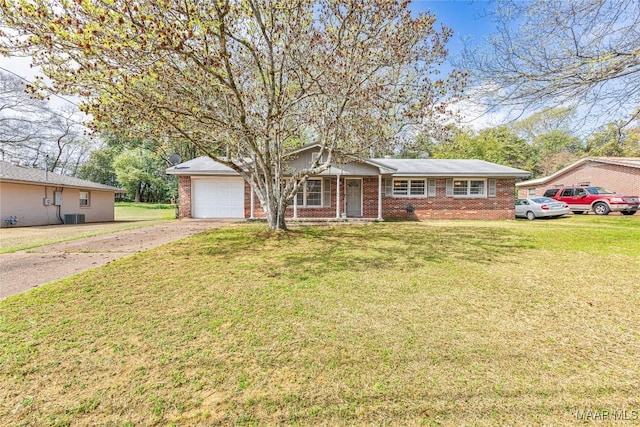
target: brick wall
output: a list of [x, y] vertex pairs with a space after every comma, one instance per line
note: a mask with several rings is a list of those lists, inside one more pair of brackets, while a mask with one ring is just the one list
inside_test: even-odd
[[[456, 198], [446, 196], [446, 179], [436, 179], [436, 197], [406, 197], [400, 198], [383, 196], [383, 215], [385, 219], [427, 220], [432, 219], [485, 219], [489, 220], [514, 219], [514, 209], [515, 197], [514, 193], [515, 179], [496, 179], [496, 197], [478, 198]], [[413, 206], [413, 212], [407, 212], [408, 205]]]
[[[425, 220], [432, 219], [486, 219], [493, 220], [514, 218], [514, 191], [515, 179], [498, 179], [496, 183], [497, 196], [485, 198], [455, 198], [446, 196], [446, 179], [436, 179], [436, 197], [404, 198], [387, 197], [382, 195], [383, 218], [390, 219]], [[378, 176], [363, 177], [363, 218], [378, 218]], [[298, 207], [298, 218], [336, 218], [336, 180], [334, 176], [331, 180], [331, 207], [311, 208]], [[191, 177], [179, 176], [179, 218], [187, 218], [191, 216]], [[251, 192], [249, 184], [245, 182], [245, 218], [250, 218], [250, 206]], [[254, 218], [265, 218], [265, 214], [257, 197], [254, 194]], [[341, 183], [341, 212], [344, 211], [344, 202], [346, 194], [343, 177]], [[293, 217], [293, 206], [287, 208], [287, 217]], [[407, 212], [408, 204], [414, 208], [413, 212]]]
[[[331, 207], [316, 207], [310, 208], [298, 207], [298, 218], [336, 218], [336, 178], [331, 178]], [[251, 210], [250, 206], [251, 200], [251, 190], [249, 184], [245, 182], [245, 218], [250, 218], [250, 214]], [[254, 218], [262, 219], [267, 218], [257, 196], [254, 194]], [[294, 213], [293, 205], [287, 208], [286, 215], [288, 218], [292, 218]]]
[[[363, 177], [363, 204], [363, 218], [378, 218], [378, 195], [379, 193], [378, 176], [372, 177]], [[383, 218], [385, 213], [384, 204], [383, 206]], [[384, 195], [384, 186], [382, 189]]]
[[185, 218], [191, 218], [191, 176], [179, 176], [178, 187], [178, 216], [180, 219]]
[[599, 186], [620, 194], [629, 195], [640, 195], [640, 168], [635, 168], [627, 166], [606, 164], [598, 162], [588, 162], [557, 177], [545, 184], [541, 184], [536, 186], [526, 186], [518, 187], [518, 197], [528, 197], [528, 188], [535, 188], [536, 197], [544, 194], [545, 190], [557, 186], [572, 186], [587, 182], [592, 186]]

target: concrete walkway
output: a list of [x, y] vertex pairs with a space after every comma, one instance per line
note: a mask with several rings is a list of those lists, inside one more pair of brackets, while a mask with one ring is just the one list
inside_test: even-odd
[[236, 222], [238, 220], [180, 220], [152, 226], [75, 240], [12, 253], [0, 254], [0, 299], [25, 292], [35, 287], [80, 273], [87, 270], [105, 265], [112, 261], [208, 230]]

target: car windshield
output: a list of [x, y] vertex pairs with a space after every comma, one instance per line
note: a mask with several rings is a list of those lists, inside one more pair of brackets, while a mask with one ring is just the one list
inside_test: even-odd
[[614, 193], [604, 188], [600, 187], [588, 187], [587, 190], [590, 193], [595, 195], [602, 194], [614, 194]]
[[540, 198], [536, 198], [530, 199], [534, 202], [538, 204], [548, 203], [552, 203], [557, 201], [556, 200], [546, 197], [538, 197]]

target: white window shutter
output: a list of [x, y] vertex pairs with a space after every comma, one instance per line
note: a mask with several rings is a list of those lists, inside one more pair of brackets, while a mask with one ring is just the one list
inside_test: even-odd
[[428, 197], [435, 197], [436, 195], [436, 180], [434, 179], [429, 179], [428, 182]]
[[331, 207], [331, 178], [327, 177], [326, 177], [324, 178], [323, 179], [323, 206], [326, 207]]
[[393, 180], [391, 179], [385, 179], [384, 182], [385, 196], [387, 196], [389, 197], [393, 195]]
[[496, 179], [489, 179], [488, 182], [488, 196], [491, 197], [496, 197], [497, 195], [497, 185]]
[[451, 197], [453, 197], [454, 193], [453, 184], [453, 179], [447, 179], [446, 182], [446, 196]]

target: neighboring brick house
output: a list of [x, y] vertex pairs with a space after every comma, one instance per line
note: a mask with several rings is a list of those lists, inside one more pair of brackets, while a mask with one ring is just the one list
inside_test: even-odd
[[523, 198], [543, 195], [546, 189], [561, 186], [574, 186], [579, 185], [603, 187], [616, 193], [628, 195], [640, 195], [640, 157], [587, 157], [579, 160], [549, 176], [532, 180], [517, 183], [518, 197]]
[[[288, 218], [343, 218], [390, 219], [514, 219], [515, 180], [530, 176], [529, 172], [479, 160], [409, 159], [356, 159], [345, 164], [335, 165], [318, 176], [309, 177], [288, 209]], [[237, 172], [207, 157], [199, 157], [168, 169], [166, 173], [179, 176], [179, 217], [186, 218], [264, 218], [264, 212], [250, 187]], [[298, 151], [295, 159], [288, 163], [291, 168], [298, 169], [310, 164], [317, 154], [318, 146], [312, 145]]]

